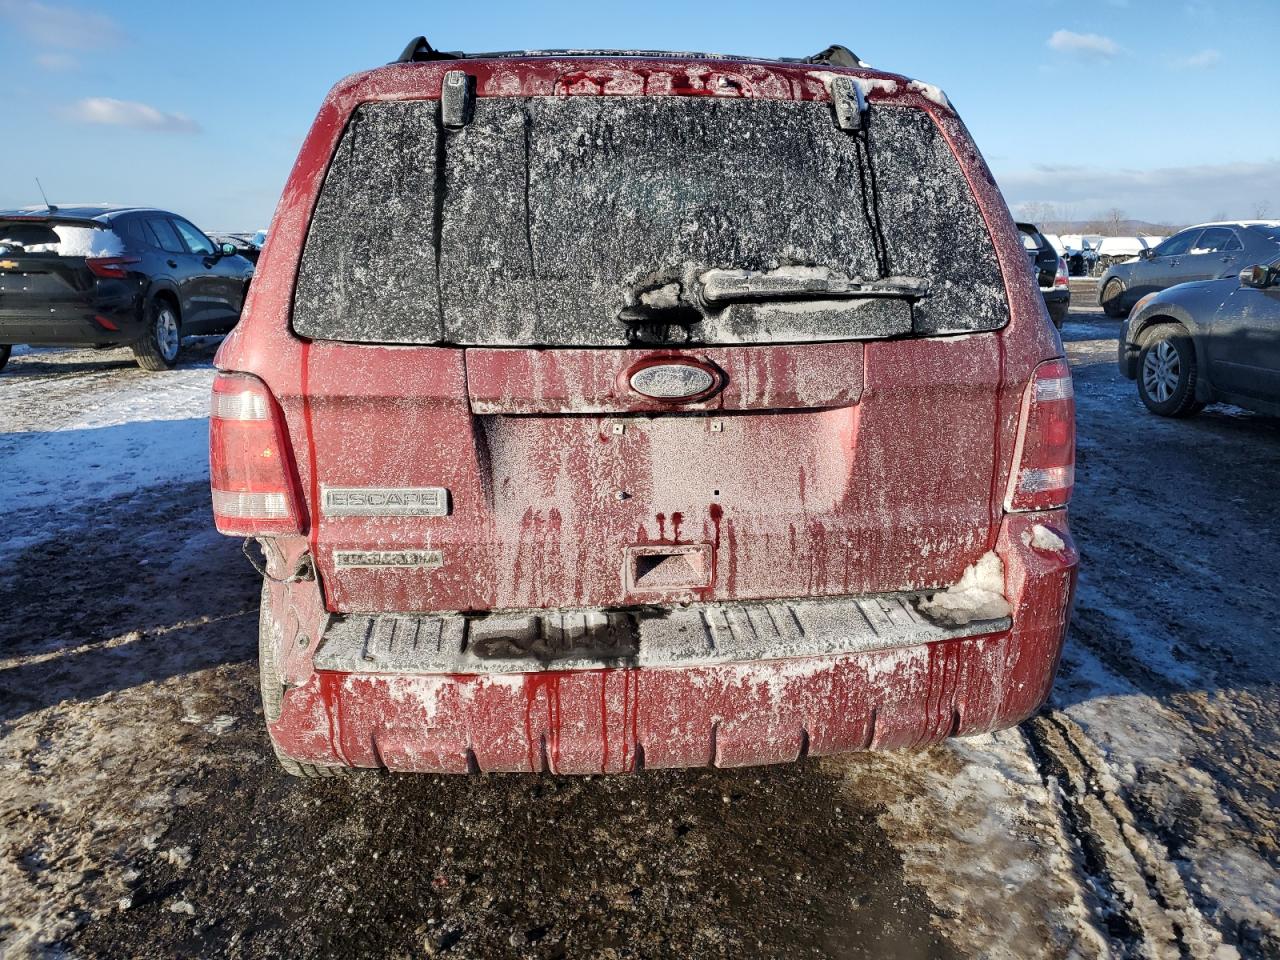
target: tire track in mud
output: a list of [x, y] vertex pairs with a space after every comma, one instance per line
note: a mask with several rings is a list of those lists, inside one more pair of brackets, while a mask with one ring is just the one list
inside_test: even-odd
[[[1114, 324], [1100, 322], [1077, 325], [1066, 342], [1076, 381], [1079, 459], [1071, 523], [1082, 552], [1082, 573], [1073, 624], [1052, 711], [1036, 723], [1062, 723], [1057, 740], [1035, 733], [1046, 776], [1068, 784], [1067, 765], [1114, 775], [1094, 796], [1108, 796], [1113, 822], [1153, 852], [1144, 879], [1156, 893], [1155, 874], [1179, 878], [1162, 909], [1176, 917], [1184, 894], [1200, 916], [1188, 914], [1189, 940], [1174, 939], [1175, 950], [1192, 957], [1225, 940], [1217, 956], [1280, 957], [1280, 922], [1276, 915], [1278, 760], [1275, 696], [1280, 678], [1268, 639], [1280, 635], [1275, 625], [1274, 477], [1280, 461], [1280, 421], [1218, 405], [1189, 420], [1169, 421], [1148, 413], [1114, 364]], [[1088, 832], [1084, 803], [1063, 786], [1064, 803], [1078, 813], [1079, 833]], [[1196, 926], [1210, 931], [1204, 943], [1196, 943]], [[1111, 857], [1123, 869], [1122, 854]]]
[[1203, 958], [1239, 955], [1231, 947], [1229, 954], [1219, 953], [1223, 939], [1197, 908], [1167, 850], [1143, 833], [1132, 810], [1127, 806], [1100, 753], [1082, 729], [1068, 715], [1049, 709], [1024, 725], [1033, 756], [1048, 785], [1057, 789], [1070, 830], [1080, 847], [1082, 870], [1091, 878], [1103, 899], [1107, 929], [1126, 957], [1160, 960], [1168, 958]]

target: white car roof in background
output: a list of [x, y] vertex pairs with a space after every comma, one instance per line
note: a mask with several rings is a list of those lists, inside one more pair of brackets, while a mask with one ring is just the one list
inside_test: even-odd
[[1136, 255], [1142, 250], [1150, 246], [1144, 238], [1134, 236], [1126, 237], [1107, 237], [1102, 239], [1098, 247], [1099, 253], [1105, 255]]
[[1215, 221], [1197, 224], [1186, 229], [1201, 228], [1219, 226], [1257, 226], [1280, 227], [1280, 220], [1226, 220], [1224, 221]]

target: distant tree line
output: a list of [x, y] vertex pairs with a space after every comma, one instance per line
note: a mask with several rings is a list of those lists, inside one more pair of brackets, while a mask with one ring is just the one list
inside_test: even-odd
[[1043, 202], [1027, 202], [1017, 206], [1014, 211], [1018, 220], [1036, 224], [1043, 233], [1066, 234], [1093, 234], [1105, 236], [1169, 235], [1183, 228], [1187, 224], [1160, 223], [1131, 219], [1123, 209], [1114, 207], [1102, 211], [1089, 218], [1078, 217], [1073, 209]]
[[[1042, 232], [1056, 234], [1093, 234], [1105, 236], [1170, 235], [1192, 224], [1157, 223], [1129, 218], [1123, 208], [1113, 207], [1098, 213], [1091, 219], [1078, 217], [1074, 208], [1043, 202], [1027, 202], [1017, 206], [1014, 211], [1017, 220], [1036, 224]], [[1254, 219], [1270, 219], [1274, 216], [1270, 201], [1262, 200], [1255, 203], [1250, 211], [1241, 218]], [[1233, 219], [1232, 215], [1224, 211], [1218, 211], [1206, 220], [1221, 221]]]

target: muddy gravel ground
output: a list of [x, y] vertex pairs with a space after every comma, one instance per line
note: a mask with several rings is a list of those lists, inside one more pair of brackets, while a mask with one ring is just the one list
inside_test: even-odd
[[143, 374], [124, 352], [20, 350], [0, 377], [0, 484], [11, 496], [0, 541], [0, 955], [7, 957], [491, 957], [1280, 957], [1280, 738], [1275, 487], [1280, 474], [1280, 421], [1218, 406], [1185, 423], [1150, 417], [1114, 366], [1116, 323], [1095, 314], [1072, 314], [1065, 336], [1076, 375], [1080, 445], [1073, 527], [1085, 559], [1072, 635], [1051, 706], [1021, 728], [913, 753], [858, 755], [763, 769], [650, 772], [632, 777], [404, 776], [364, 773], [339, 781], [294, 781], [270, 757], [255, 688], [257, 578], [234, 542], [215, 535], [208, 515], [204, 416], [215, 340], [188, 341], [186, 359], [172, 374]]

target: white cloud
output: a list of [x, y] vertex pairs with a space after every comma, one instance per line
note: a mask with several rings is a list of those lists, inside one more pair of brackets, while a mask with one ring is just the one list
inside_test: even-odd
[[1047, 203], [1070, 213], [1070, 219], [1088, 219], [1113, 206], [1125, 210], [1130, 216], [1155, 222], [1188, 223], [1203, 221], [1221, 212], [1230, 217], [1251, 217], [1263, 204], [1280, 211], [1280, 161], [1211, 164], [1143, 170], [1066, 165], [1047, 165], [996, 173], [996, 178], [1011, 208], [1026, 203]]
[[10, 21], [30, 39], [38, 42], [41, 46], [62, 49], [88, 50], [116, 44], [122, 37], [120, 28], [113, 19], [103, 14], [70, 7], [52, 5], [32, 0], [0, 0], [0, 17]]
[[136, 128], [162, 132], [187, 133], [199, 132], [199, 125], [184, 114], [165, 112], [147, 104], [105, 97], [90, 97], [76, 102], [66, 113], [73, 119], [88, 123]]
[[1206, 49], [1177, 61], [1176, 65], [1184, 68], [1195, 69], [1206, 69], [1217, 65], [1221, 60], [1221, 52], [1215, 49]]
[[1110, 59], [1116, 57], [1122, 50], [1113, 39], [1102, 35], [1078, 33], [1063, 29], [1054, 32], [1046, 43], [1053, 50], [1093, 59]]

